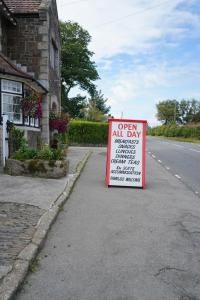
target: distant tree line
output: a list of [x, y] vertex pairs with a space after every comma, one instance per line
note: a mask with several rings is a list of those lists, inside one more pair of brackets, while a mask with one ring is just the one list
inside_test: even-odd
[[172, 123], [180, 124], [184, 125], [189, 123], [200, 122], [200, 101], [196, 100], [197, 99], [194, 99], [190, 100], [183, 100], [179, 101], [175, 100], [167, 100], [159, 102], [156, 106], [157, 108], [157, 119], [163, 123], [164, 125], [168, 125]]

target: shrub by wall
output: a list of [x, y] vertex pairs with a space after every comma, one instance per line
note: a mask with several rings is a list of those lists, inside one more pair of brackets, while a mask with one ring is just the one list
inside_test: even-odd
[[191, 138], [200, 139], [200, 126], [195, 127], [187, 126], [178, 126], [174, 124], [170, 124], [172, 125], [164, 125], [153, 128], [149, 130], [149, 134], [153, 136], [159, 136], [174, 137], [178, 137]]
[[97, 145], [103, 145], [107, 144], [108, 136], [108, 123], [104, 122], [99, 122], [79, 121], [70, 121], [69, 128], [68, 137], [70, 145], [71, 144], [83, 144], [88, 145], [86, 144]]

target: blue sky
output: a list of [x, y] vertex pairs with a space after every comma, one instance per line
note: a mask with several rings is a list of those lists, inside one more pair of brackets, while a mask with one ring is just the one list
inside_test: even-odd
[[146, 119], [153, 126], [157, 124], [156, 115], [156, 102], [167, 99], [186, 99], [193, 98], [200, 99], [200, 0], [189, 0], [185, 1], [179, 0], [122, 0], [57, 0], [59, 16], [64, 21], [71, 20], [79, 23], [88, 30], [92, 38], [90, 49], [95, 52], [94, 58], [96, 62], [101, 79], [96, 83], [108, 99], [112, 114], [116, 117], [120, 117], [123, 112], [123, 118]]

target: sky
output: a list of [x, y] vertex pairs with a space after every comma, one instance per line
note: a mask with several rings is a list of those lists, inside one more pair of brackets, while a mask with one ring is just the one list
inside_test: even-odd
[[140, 119], [147, 120], [152, 127], [158, 124], [156, 117], [156, 103], [168, 99], [200, 99], [200, 0], [93, 0], [57, 0], [59, 18], [63, 21], [71, 20], [77, 22], [91, 34], [92, 41], [89, 47], [95, 53], [93, 59], [96, 63], [101, 80], [96, 81], [97, 86], [108, 100], [112, 115], [116, 118]]

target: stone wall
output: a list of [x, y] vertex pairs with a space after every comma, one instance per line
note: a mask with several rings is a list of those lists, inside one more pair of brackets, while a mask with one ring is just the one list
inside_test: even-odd
[[65, 160], [61, 161], [62, 160], [54, 160], [56, 161], [50, 160], [51, 161], [45, 160], [41, 160], [37, 159], [27, 160], [21, 161], [12, 159], [8, 159], [7, 161], [6, 159], [5, 169], [5, 173], [15, 176], [26, 176], [57, 179], [60, 178], [64, 177], [68, 174], [69, 168], [69, 161]]
[[2, 17], [0, 13], [0, 52], [2, 52]]
[[2, 136], [3, 132], [2, 134], [3, 129], [2, 131], [2, 125], [0, 125], [0, 167], [4, 166], [3, 165], [3, 158], [2, 151], [3, 143]]
[[[31, 14], [20, 14], [15, 15], [17, 22], [17, 26], [7, 26], [7, 33], [8, 40], [7, 47], [7, 53], [9, 57], [22, 65], [27, 66], [28, 72], [33, 72], [36, 79], [40, 81], [49, 91], [50, 96], [55, 96], [60, 102], [60, 38], [58, 20], [56, 4], [55, 0], [51, 0], [51, 7], [45, 6], [40, 8], [39, 13]], [[57, 49], [57, 66], [53, 68], [50, 61], [50, 56], [52, 44], [53, 42]]]
[[[60, 77], [60, 37], [59, 33], [57, 9], [55, 0], [49, 1], [42, 1], [38, 13], [30, 14], [16, 14], [14, 15], [17, 22], [16, 26], [7, 25], [7, 54], [9, 58], [26, 67], [28, 72], [33, 72], [35, 77], [49, 92], [43, 99], [42, 104], [43, 108], [42, 129], [42, 138], [44, 143], [49, 143], [49, 112], [52, 107], [53, 102], [57, 104], [58, 110], [60, 112], [61, 102]], [[56, 68], [52, 68], [50, 58], [52, 43], [58, 48], [57, 55], [57, 64]]]
[[60, 46], [61, 48], [60, 37], [59, 28], [57, 11], [56, 2], [55, 0], [52, 0], [51, 7], [50, 5], [49, 12], [49, 18], [50, 22], [49, 31], [49, 35], [50, 41], [49, 39], [49, 44], [50, 48], [52, 45], [52, 41], [56, 46], [57, 50], [56, 59], [56, 64], [54, 68], [52, 68], [51, 63], [49, 68], [50, 88], [51, 106], [52, 108], [53, 101], [55, 102], [56, 97], [57, 99], [57, 105], [61, 107], [61, 96], [60, 75]]
[[7, 23], [8, 23], [6, 19], [2, 16], [0, 14], [0, 52], [1, 52], [5, 55], [7, 55], [7, 36], [6, 31]]
[[39, 27], [42, 23], [39, 18], [38, 14], [32, 15], [15, 15], [17, 22], [17, 26], [9, 26], [7, 29], [7, 53], [9, 57], [22, 65], [27, 66], [28, 72], [34, 72], [36, 78], [40, 77], [39, 76], [39, 72], [41, 52], [38, 48], [38, 44], [42, 38], [39, 33]]
[[27, 132], [27, 136], [28, 144], [30, 148], [36, 148], [36, 149], [40, 148], [41, 144], [41, 132], [37, 131], [28, 130]]

